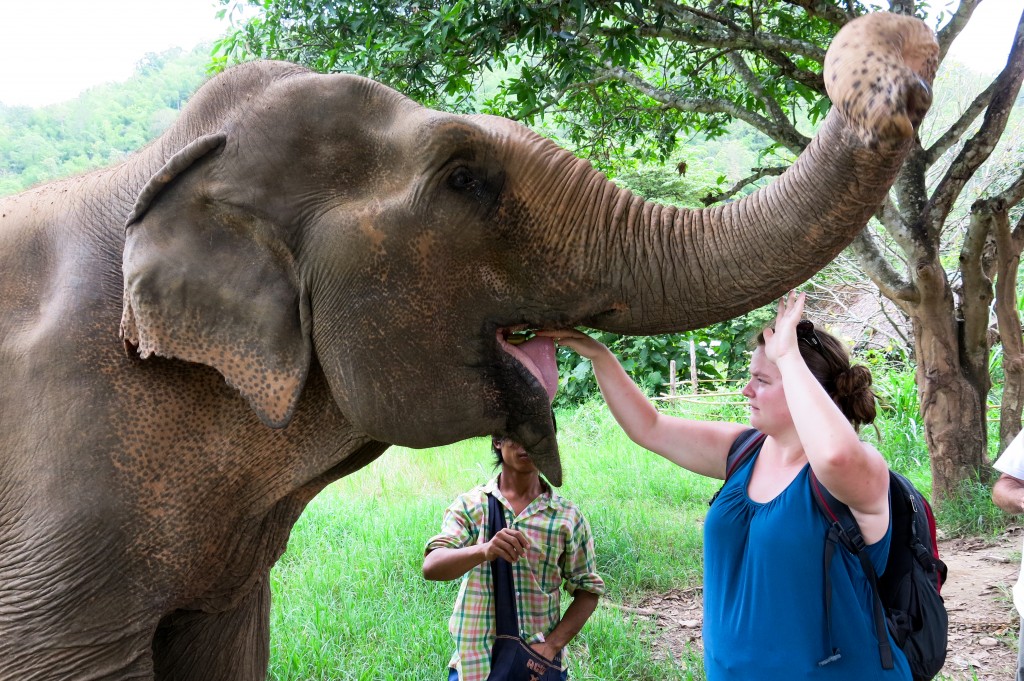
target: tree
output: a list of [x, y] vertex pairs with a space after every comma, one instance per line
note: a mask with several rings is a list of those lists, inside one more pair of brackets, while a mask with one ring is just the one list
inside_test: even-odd
[[[824, 47], [842, 25], [870, 9], [862, 3], [825, 0], [700, 0], [696, 3], [625, 0], [412, 0], [381, 7], [374, 0], [259, 0], [262, 11], [219, 44], [223, 56], [255, 55], [291, 59], [323, 71], [350, 70], [381, 80], [427, 104], [458, 110], [479, 108], [541, 126], [604, 168], [623, 158], [668, 158], [681, 135], [696, 130], [715, 138], [734, 120], [743, 121], [771, 139], [764, 165], [707, 201], [720, 201], [777, 172], [808, 144], [810, 130], [829, 108], [821, 75]], [[993, 302], [1003, 347], [1003, 442], [1019, 428], [1024, 391], [1024, 360], [1016, 298], [1016, 270], [1024, 237], [1024, 222], [1010, 227], [1010, 211], [1024, 198], [1024, 174], [1000, 178], [971, 206], [968, 228], [950, 232], [952, 210], [1003, 134], [1024, 75], [1024, 22], [1020, 22], [1005, 69], [942, 129], [926, 130], [899, 176], [888, 201], [877, 209], [877, 228], [864, 231], [851, 248], [862, 270], [912, 321], [921, 409], [933, 471], [933, 500], [940, 503], [965, 479], [987, 474], [986, 402], [989, 391], [990, 319]], [[941, 58], [970, 19], [980, 0], [963, 0], [952, 15], [937, 18]], [[473, 97], [482, 76], [493, 70], [503, 76], [494, 92], [482, 102]], [[891, 11], [907, 14], [924, 12], [911, 0], [892, 0]], [[947, 258], [949, 243], [959, 245], [958, 258]]]

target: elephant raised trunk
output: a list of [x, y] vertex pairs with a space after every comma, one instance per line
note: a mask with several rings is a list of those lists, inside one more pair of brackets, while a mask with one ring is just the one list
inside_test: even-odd
[[861, 230], [882, 201], [901, 164], [909, 140], [888, 154], [859, 154], [838, 112], [830, 112], [816, 138], [792, 167], [770, 185], [736, 202], [699, 210], [669, 208], [614, 196], [593, 211], [603, 213], [609, 241], [604, 248], [637, 265], [628, 271], [595, 270], [595, 289], [608, 291], [613, 303], [609, 308], [581, 321], [588, 326], [625, 334], [654, 334], [700, 328], [735, 316], [773, 300], [804, 281], [820, 268], [820, 261], [833, 259]]
[[[579, 265], [568, 273], [582, 297], [602, 309], [582, 309], [574, 320], [591, 327], [623, 334], [654, 334], [699, 328], [735, 316], [775, 299], [811, 276], [852, 241], [885, 199], [931, 100], [930, 83], [936, 69], [937, 47], [933, 36], [919, 21], [897, 15], [875, 14], [851, 22], [837, 36], [826, 56], [825, 81], [835, 104], [812, 141], [790, 168], [771, 184], [738, 201], [699, 210], [675, 208], [647, 202], [610, 183], [583, 161], [562, 159], [533, 182], [545, 197], [552, 217], [537, 228], [552, 235], [544, 242], [554, 252], [540, 260], [570, 261]], [[566, 258], [564, 250], [573, 249], [576, 255]]]

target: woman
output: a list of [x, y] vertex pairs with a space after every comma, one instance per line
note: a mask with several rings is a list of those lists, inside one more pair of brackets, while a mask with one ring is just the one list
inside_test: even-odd
[[[733, 679], [783, 680], [802, 679], [857, 680], [912, 678], [905, 656], [893, 643], [894, 669], [882, 670], [871, 614], [872, 591], [857, 558], [844, 549], [831, 561], [831, 618], [825, 616], [824, 547], [828, 523], [814, 505], [808, 478], [810, 470], [835, 497], [849, 506], [862, 531], [873, 566], [881, 574], [887, 560], [890, 537], [887, 464], [875, 448], [859, 440], [856, 429], [876, 416], [869, 370], [850, 365], [847, 351], [837, 339], [801, 320], [805, 296], [792, 294], [780, 301], [774, 330], [765, 329], [751, 358], [749, 381], [742, 391], [750, 406], [750, 425], [766, 435], [762, 447], [731, 475], [707, 515], [704, 533], [704, 631], [705, 669], [708, 680]], [[747, 428], [736, 423], [696, 421], [659, 414], [604, 345], [572, 329], [538, 331], [591, 360], [598, 383], [612, 414], [634, 442], [691, 471], [724, 480], [729, 448]]]

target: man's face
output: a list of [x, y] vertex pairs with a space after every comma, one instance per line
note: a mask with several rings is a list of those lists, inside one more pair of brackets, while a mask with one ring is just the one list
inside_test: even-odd
[[507, 437], [500, 440], [500, 448], [502, 459], [503, 467], [521, 474], [537, 473], [538, 470], [527, 454], [523, 446], [511, 438]]

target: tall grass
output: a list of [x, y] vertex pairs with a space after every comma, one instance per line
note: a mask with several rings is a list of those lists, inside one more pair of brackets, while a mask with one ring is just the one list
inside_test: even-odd
[[[454, 646], [446, 628], [459, 583], [426, 582], [420, 574], [424, 543], [438, 531], [444, 508], [460, 493], [494, 476], [488, 440], [480, 439], [420, 452], [393, 447], [368, 467], [331, 485], [311, 503], [294, 528], [287, 551], [272, 572], [272, 642], [270, 677], [276, 681], [391, 679], [442, 679]], [[605, 601], [629, 605], [650, 594], [702, 583], [702, 524], [708, 501], [720, 483], [688, 473], [631, 443], [599, 400], [558, 415], [565, 484], [560, 492], [581, 506], [593, 529], [599, 570], [608, 585]], [[600, 608], [570, 647], [570, 675], [574, 679], [702, 680], [701, 656], [689, 652], [680, 659], [667, 659], [650, 622], [614, 608]], [[931, 487], [928, 460], [919, 425], [912, 377], [886, 375], [877, 387], [885, 403], [875, 429], [864, 429], [864, 438], [875, 442], [892, 467], [909, 476], [925, 493]], [[997, 516], [984, 488], [976, 486], [949, 522], [951, 531], [995, 531]], [[671, 404], [660, 409], [694, 418], [746, 421], [745, 404]]]
[[929, 494], [931, 478], [928, 453], [924, 438], [923, 425], [920, 420], [919, 401], [915, 379], [914, 370], [910, 369], [892, 370], [876, 373], [874, 388], [878, 396], [879, 413], [874, 425], [863, 428], [862, 437], [876, 446], [883, 454], [892, 469], [908, 477], [925, 495]]

